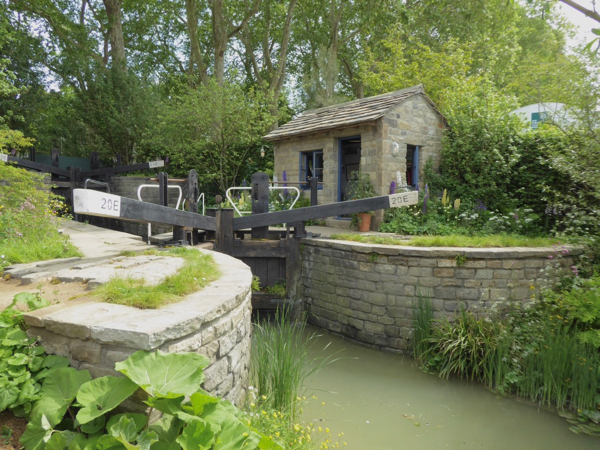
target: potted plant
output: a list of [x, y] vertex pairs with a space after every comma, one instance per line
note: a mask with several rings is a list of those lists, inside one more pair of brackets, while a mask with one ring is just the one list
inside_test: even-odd
[[[374, 197], [376, 196], [375, 189], [368, 174], [357, 171], [351, 174], [348, 190], [349, 198], [352, 200], [356, 200]], [[353, 219], [358, 219], [359, 231], [364, 232], [370, 229], [371, 218], [373, 214], [373, 210], [368, 212], [358, 213], [357, 215], [353, 215]]]

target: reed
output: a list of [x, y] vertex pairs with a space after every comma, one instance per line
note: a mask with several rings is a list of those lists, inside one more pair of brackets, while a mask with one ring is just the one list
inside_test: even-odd
[[308, 379], [333, 359], [311, 356], [311, 350], [318, 336], [308, 331], [305, 320], [295, 322], [291, 320], [289, 308], [278, 308], [273, 319], [254, 324], [252, 343], [251, 373], [258, 392], [258, 397], [269, 408], [279, 411], [283, 411], [292, 421], [296, 420], [300, 406], [305, 397]]
[[430, 340], [432, 332], [433, 313], [432, 302], [431, 298], [418, 293], [418, 300], [413, 310], [413, 335], [412, 346], [415, 359], [422, 364], [427, 364], [427, 360], [430, 346]]

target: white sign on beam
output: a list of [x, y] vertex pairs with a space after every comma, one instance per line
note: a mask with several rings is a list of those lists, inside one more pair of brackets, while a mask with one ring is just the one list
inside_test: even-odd
[[8, 155], [6, 154], [0, 154], [0, 161], [7, 162], [8, 162]]
[[86, 214], [104, 217], [120, 217], [121, 197], [119, 196], [93, 190], [81, 189], [74, 189], [73, 196], [74, 212], [78, 214]]
[[158, 161], [153, 161], [149, 162], [149, 167], [150, 169], [155, 168], [164, 167], [164, 160], [156, 160]]
[[389, 195], [390, 207], [391, 208], [401, 207], [418, 204], [418, 195], [419, 195], [418, 191], [410, 191], [406, 192]]

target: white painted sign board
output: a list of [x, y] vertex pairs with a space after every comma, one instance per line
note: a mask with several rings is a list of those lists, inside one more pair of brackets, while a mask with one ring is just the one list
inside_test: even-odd
[[164, 162], [163, 160], [159, 160], [157, 161], [153, 161], [149, 162], [149, 168], [153, 168], [164, 167]]
[[8, 162], [8, 155], [6, 154], [0, 154], [0, 161], [7, 162]]
[[405, 206], [414, 205], [418, 203], [418, 191], [411, 191], [389, 195], [390, 207], [391, 208], [401, 207]]
[[93, 190], [83, 189], [74, 189], [73, 196], [74, 212], [78, 214], [87, 214], [104, 217], [120, 217], [121, 197], [119, 196]]

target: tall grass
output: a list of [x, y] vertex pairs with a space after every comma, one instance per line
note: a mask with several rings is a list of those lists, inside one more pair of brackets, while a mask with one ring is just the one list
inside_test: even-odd
[[433, 314], [432, 299], [419, 293], [417, 303], [413, 309], [413, 337], [412, 344], [414, 356], [416, 360], [423, 364], [426, 364], [430, 346], [430, 339], [432, 331]]
[[522, 374], [516, 385], [516, 391], [518, 395], [549, 406], [555, 406], [560, 409], [595, 409], [598, 394], [600, 390], [600, 356], [598, 350], [587, 344], [581, 342], [565, 325], [550, 325], [544, 328], [541, 343], [535, 351], [529, 353], [521, 360]]
[[318, 335], [307, 330], [305, 321], [292, 322], [289, 308], [278, 308], [272, 321], [264, 320], [260, 323], [254, 324], [251, 366], [252, 377], [258, 391], [258, 397], [268, 404], [269, 408], [284, 412], [289, 415], [291, 422], [296, 419], [299, 407], [306, 391], [308, 379], [322, 367], [331, 361], [331, 358], [315, 358], [311, 356], [311, 350]]
[[509, 310], [491, 318], [480, 318], [470, 312], [462, 311], [452, 320], [445, 318], [431, 321], [430, 301], [420, 299], [415, 315], [415, 355], [428, 369], [437, 371], [441, 377], [457, 376], [480, 381], [490, 388], [501, 392], [512, 393], [543, 405], [579, 412], [588, 410], [595, 411], [600, 397], [600, 353], [596, 347], [581, 341], [575, 331], [561, 320], [551, 320], [540, 311]]

